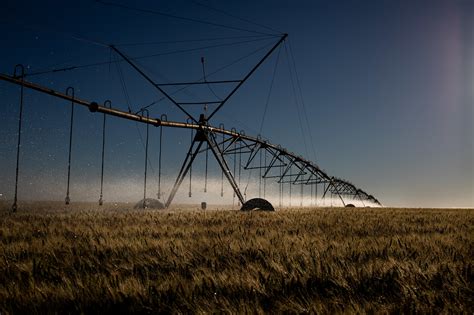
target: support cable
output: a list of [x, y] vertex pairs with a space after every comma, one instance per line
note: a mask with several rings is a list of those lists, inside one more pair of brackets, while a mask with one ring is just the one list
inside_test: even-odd
[[[133, 61], [149, 58], [171, 55], [175, 54], [186, 53], [196, 51], [200, 51], [205, 49], [209, 49], [223, 47], [232, 46], [254, 42], [272, 39], [274, 37], [269, 37], [265, 38], [261, 38], [250, 40], [219, 44], [204, 46], [193, 48], [183, 49], [151, 54], [127, 58]], [[92, 67], [95, 67], [109, 64], [109, 61], [98, 61], [94, 62], [85, 64], [69, 66], [61, 68], [41, 70], [39, 71], [29, 73], [26, 77], [36, 76], [45, 74], [75, 70]], [[125, 58], [119, 58], [113, 62], [118, 63], [125, 61]], [[272, 45], [271, 41], [270, 43], [266, 44], [260, 50]], [[213, 74], [212, 72], [209, 76]]]
[[290, 57], [288, 51], [287, 45], [285, 45], [285, 50], [286, 54], [290, 80], [294, 97], [296, 108], [297, 106], [297, 114], [299, 122], [300, 129], [305, 149], [306, 155], [309, 156], [307, 147], [308, 148], [305, 135], [303, 128], [303, 124], [300, 111], [299, 104], [296, 91], [295, 83], [293, 77], [293, 72], [291, 69]]
[[[119, 64], [119, 63], [115, 62], [116, 67], [120, 82], [121, 82], [122, 91], [126, 102], [128, 111], [129, 113], [133, 113], [133, 110], [131, 106], [131, 100], [128, 91], [123, 73]], [[138, 122], [135, 122], [135, 127], [137, 132], [139, 136], [140, 142], [141, 143], [144, 150], [145, 150], [145, 146], [142, 134], [138, 125]], [[153, 173], [155, 175], [155, 171], [152, 163], [149, 159], [148, 163]], [[139, 110], [136, 114], [149, 110], [145, 107]]]
[[209, 83], [207, 83], [206, 72], [205, 71], [205, 67], [204, 63], [205, 63], [204, 57], [201, 57], [202, 70], [203, 74], [204, 82], [206, 82], [207, 84], [206, 85], [210, 91], [218, 100], [222, 100], [222, 98], [218, 96], [212, 88], [210, 84]]
[[[60, 34], [73, 40], [98, 46], [103, 47], [107, 47], [107, 44], [101, 42], [97, 40], [93, 40], [85, 37], [76, 35], [58, 28], [58, 27], [48, 25], [44, 23], [32, 23], [31, 20], [22, 20], [17, 18], [16, 13], [15, 16], [16, 17], [8, 22], [10, 25], [15, 23], [17, 27], [32, 31], [36, 33], [38, 30], [46, 32], [57, 33], [55, 34]], [[1, 10], [5, 9], [3, 6]]]
[[291, 41], [288, 41], [289, 52], [292, 60], [295, 75], [296, 79], [296, 84], [298, 88], [300, 96], [300, 98], [303, 110], [305, 119], [309, 134], [309, 138], [314, 157], [315, 160], [317, 157], [311, 130], [308, 118], [308, 114], [306, 110], [306, 106], [304, 100], [300, 81], [296, 66], [296, 64], [291, 45]]
[[[251, 39], [239, 41], [235, 41], [227, 43], [216, 44], [197, 47], [184, 49], [180, 49], [150, 54], [133, 57], [129, 57], [128, 59], [134, 61], [138, 60], [151, 58], [156, 57], [160, 57], [170, 55], [185, 53], [204, 50], [209, 49], [224, 47], [228, 47], [251, 43], [264, 41], [266, 40], [275, 39], [275, 37], [260, 37], [262, 38]], [[99, 65], [105, 62], [97, 62], [99, 63], [89, 65], [94, 66]], [[121, 60], [118, 60], [118, 62], [124, 61], [125, 59]], [[267, 44], [270, 45], [271, 43]]]
[[274, 82], [279, 61], [281, 49], [281, 45], [278, 50], [276, 61], [274, 67], [271, 81], [269, 90], [267, 96], [265, 104], [264, 111], [262, 118], [261, 124], [260, 125], [259, 134], [263, 133], [262, 132], [265, 119], [269, 103], [271, 94], [273, 87]]
[[124, 78], [123, 73], [119, 64], [120, 63], [115, 62], [116, 67], [121, 85], [124, 96], [127, 104], [129, 114], [130, 113], [132, 113], [130, 97], [129, 98], [128, 90], [127, 90]]
[[196, 5], [204, 7], [212, 11], [214, 11], [233, 18], [259, 27], [264, 28], [272, 32], [274, 32], [278, 34], [282, 34], [283, 33], [270, 27], [259, 23], [254, 22], [250, 20], [234, 15], [223, 10], [212, 7], [210, 5], [204, 4], [198, 1], [191, 1]]
[[109, 6], [113, 6], [132, 11], [134, 11], [162, 16], [186, 21], [213, 26], [239, 31], [241, 31], [258, 34], [271, 35], [275, 35], [263, 32], [236, 27], [226, 25], [207, 21], [194, 18], [190, 18], [171, 14], [155, 10], [139, 8], [117, 3], [104, 1], [100, 0], [97, 0], [98, 3]]
[[201, 38], [193, 39], [171, 40], [158, 41], [148, 42], [140, 42], [128, 43], [116, 44], [116, 46], [124, 47], [131, 46], [161, 45], [166, 44], [178, 44], [182, 43], [201, 42], [219, 41], [235, 39], [264, 38], [278, 37], [280, 35], [247, 35], [243, 36], [233, 36], [221, 37]]

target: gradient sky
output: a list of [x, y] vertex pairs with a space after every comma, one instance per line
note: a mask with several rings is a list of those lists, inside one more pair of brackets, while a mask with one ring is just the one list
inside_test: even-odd
[[[212, 124], [223, 122], [228, 129], [234, 127], [251, 135], [259, 134], [273, 71], [276, 65], [275, 79], [261, 134], [273, 142], [314, 161], [331, 175], [347, 179], [376, 197], [386, 206], [435, 207], [474, 207], [474, 150], [473, 146], [474, 94], [474, 1], [448, 0], [366, 1], [134, 1], [132, 6], [264, 33], [271, 31], [253, 23], [261, 24], [289, 35], [289, 41], [274, 53], [213, 120]], [[205, 58], [205, 66], [208, 73], [276, 40], [252, 37], [259, 34], [197, 23], [109, 6], [92, 1], [6, 1], [0, 3], [0, 72], [11, 74], [14, 64], [24, 63], [28, 72], [112, 60], [116, 57], [109, 49], [95, 43], [114, 44], [131, 57], [201, 47], [191, 52], [141, 59], [139, 64], [158, 82], [193, 81], [202, 76], [201, 56]], [[19, 198], [63, 199], [64, 195], [70, 105], [66, 102], [26, 90]], [[145, 126], [110, 118], [107, 142], [106, 196], [110, 199], [139, 199], [143, 166], [143, 147], [138, 133], [144, 134]], [[91, 114], [84, 108], [77, 108], [72, 174], [72, 190], [76, 199], [93, 194], [96, 199], [100, 167], [101, 115]], [[115, 107], [126, 109], [126, 102], [116, 66], [108, 63], [101, 66], [32, 77], [28, 80], [62, 91], [69, 85], [74, 86], [78, 97], [101, 102], [109, 98]], [[19, 87], [0, 81], [0, 199], [13, 199]], [[166, 129], [165, 178], [175, 177], [189, 141], [189, 132]], [[159, 94], [122, 62], [122, 69], [132, 106], [136, 110], [160, 98]], [[262, 55], [261, 51], [218, 74], [213, 79], [240, 79]], [[295, 103], [288, 66], [292, 61], [287, 52], [292, 49], [306, 110], [299, 99]], [[164, 112], [173, 120], [185, 120], [184, 115], [164, 101], [150, 108], [151, 116], [158, 117]], [[178, 95], [183, 100], [211, 97], [210, 91], [190, 90]], [[173, 40], [196, 39], [238, 36], [243, 38], [201, 42], [168, 43]], [[156, 156], [158, 129], [152, 128], [151, 156]], [[202, 47], [248, 40], [249, 42], [208, 49]], [[205, 5], [254, 22], [248, 23], [212, 9]], [[148, 45], [123, 45], [144, 42], [162, 42]], [[219, 178], [217, 167], [213, 165], [210, 173]], [[216, 94], [225, 95], [225, 88], [216, 88]], [[157, 161], [152, 159], [152, 173], [156, 171]], [[181, 198], [186, 195], [186, 189], [181, 189]]]

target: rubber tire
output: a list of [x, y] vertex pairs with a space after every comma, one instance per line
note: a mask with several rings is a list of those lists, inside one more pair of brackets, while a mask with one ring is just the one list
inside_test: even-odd
[[[150, 198], [146, 198], [145, 201], [146, 205], [146, 209], [159, 209], [157, 210], [165, 209], [165, 208], [164, 204], [160, 201], [156, 199]], [[134, 207], [134, 209], [144, 209], [143, 204], [143, 200], [142, 198]]]
[[271, 203], [268, 201], [262, 198], [254, 198], [245, 202], [242, 206], [240, 210], [243, 211], [251, 211], [255, 209], [261, 210], [264, 211], [275, 211], [275, 210]]

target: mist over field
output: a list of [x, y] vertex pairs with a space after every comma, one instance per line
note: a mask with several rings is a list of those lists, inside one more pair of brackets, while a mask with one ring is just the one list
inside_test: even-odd
[[[212, 205], [234, 205], [239, 209], [238, 200], [234, 195], [231, 187], [225, 177], [223, 185], [223, 197], [221, 197], [222, 183], [220, 179], [208, 179], [207, 186], [207, 192], [204, 192], [204, 177], [194, 174], [192, 180], [192, 197], [189, 197], [189, 176], [183, 182], [173, 202], [181, 204], [190, 204], [199, 205], [202, 201]], [[25, 179], [19, 194], [22, 200], [29, 201], [57, 201], [64, 200], [66, 192], [66, 178], [60, 176], [56, 179], [49, 177]], [[143, 178], [137, 176], [129, 179], [105, 179], [104, 188], [104, 202], [122, 202], [135, 203], [143, 198]], [[289, 193], [289, 184], [284, 184], [281, 201], [282, 207], [343, 206], [340, 198], [335, 195], [331, 198], [330, 192], [323, 200], [321, 186], [319, 187], [318, 198], [310, 197], [311, 189], [310, 185], [304, 185], [304, 193], [301, 197], [301, 185], [292, 185], [291, 199]], [[87, 182], [78, 182], [72, 178], [70, 192], [72, 202], [98, 202], [100, 189], [99, 177], [95, 178], [88, 177]], [[242, 193], [246, 195], [246, 200], [258, 197], [259, 187], [258, 180], [242, 177]], [[265, 199], [269, 200], [276, 208], [280, 207], [279, 185], [273, 181], [268, 179], [265, 190]], [[147, 198], [157, 198], [157, 178], [150, 176], [147, 181]], [[171, 183], [176, 179], [168, 177], [163, 179], [161, 189], [162, 199], [166, 200], [171, 189]], [[377, 207], [380, 206], [370, 202], [357, 199], [344, 197], [345, 203], [363, 207], [368, 206]], [[10, 191], [13, 187], [2, 183], [3, 191]], [[260, 197], [264, 197], [263, 179], [260, 189]], [[1, 195], [0, 200], [7, 201], [8, 193]]]

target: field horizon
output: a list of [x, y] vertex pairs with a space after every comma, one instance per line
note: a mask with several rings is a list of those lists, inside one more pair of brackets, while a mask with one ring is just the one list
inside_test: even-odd
[[[73, 210], [85, 206], [91, 209], [104, 210], [109, 210], [119, 208], [125, 208], [130, 209], [141, 200], [137, 199], [136, 201], [105, 201], [101, 207], [98, 202], [85, 200], [73, 201], [68, 205], [65, 205], [64, 200], [52, 200], [46, 199], [44, 200], [24, 200], [18, 201], [18, 211], [21, 212], [23, 208], [30, 211], [32, 206], [38, 206], [44, 209], [55, 207], [65, 210], [69, 209]], [[412, 205], [414, 206], [372, 205], [356, 206], [354, 208], [364, 209], [364, 208], [397, 209], [428, 210], [474, 210], [474, 207], [452, 206], [429, 207]], [[310, 206], [304, 205], [303, 206], [295, 205], [291, 206], [287, 205], [280, 207], [274, 205], [276, 211], [300, 209], [301, 210], [341, 208], [348, 208], [341, 205], [337, 205], [330, 206], [322, 204]], [[173, 202], [168, 209], [156, 209], [159, 211], [168, 210], [166, 211], [177, 210], [201, 210], [201, 204], [192, 202], [187, 203]], [[207, 210], [240, 210], [240, 204], [222, 203], [207, 203]], [[14, 200], [0, 200], [0, 212], [10, 211]], [[349, 200], [348, 204], [352, 203]]]

